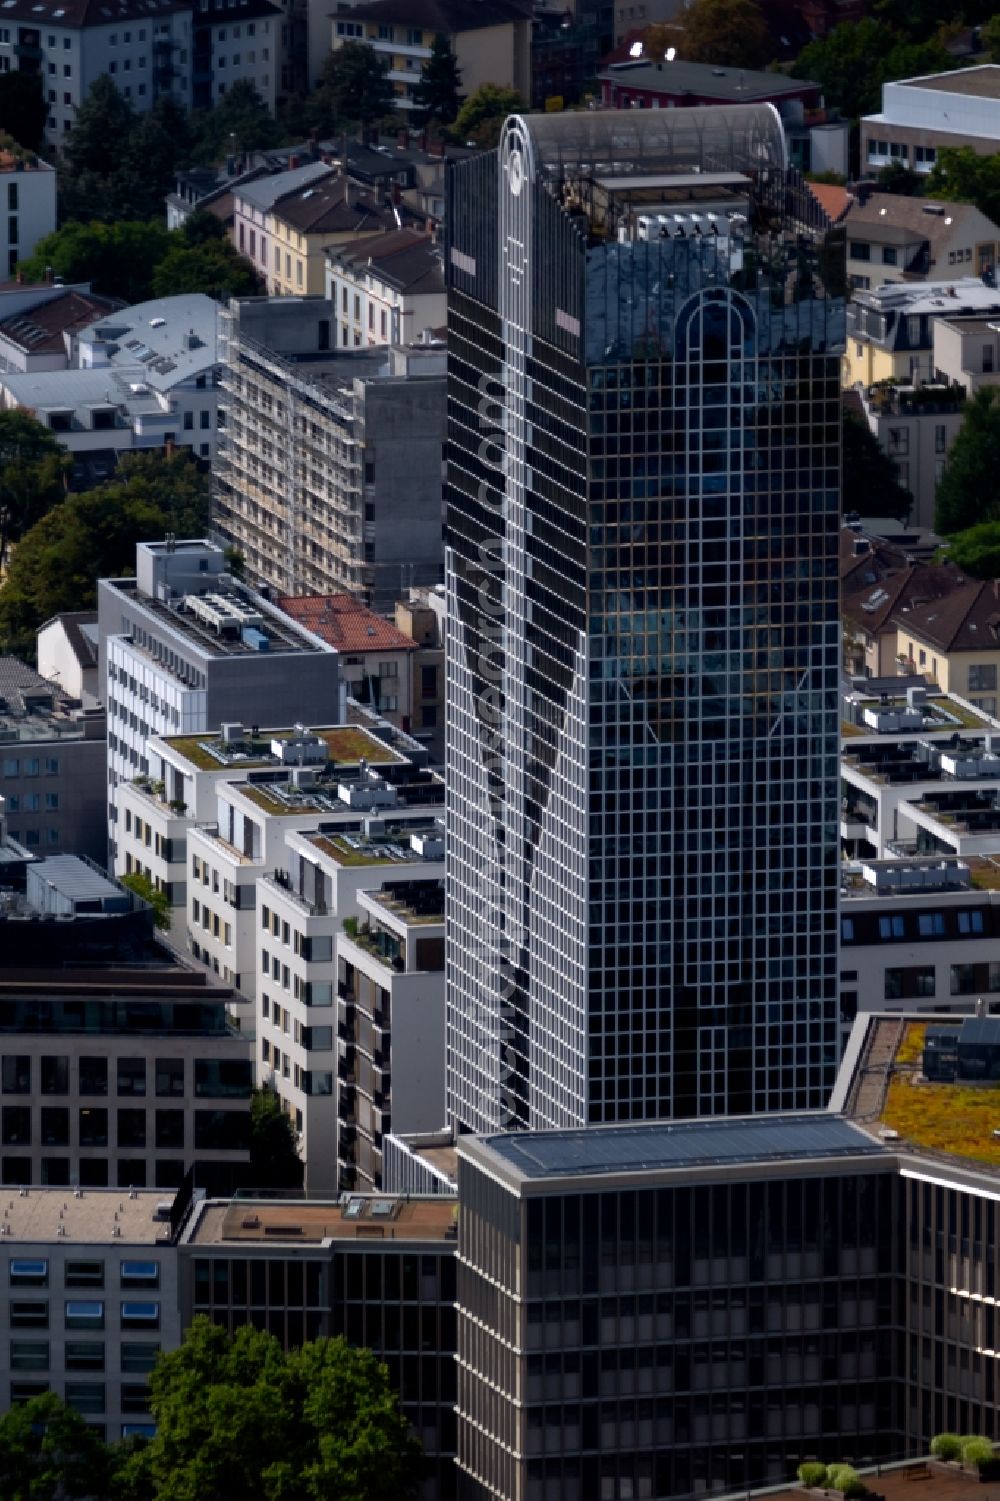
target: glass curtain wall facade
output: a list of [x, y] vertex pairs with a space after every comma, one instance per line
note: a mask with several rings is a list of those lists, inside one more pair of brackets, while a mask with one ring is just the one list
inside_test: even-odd
[[482, 1131], [823, 1106], [836, 1066], [838, 535], [840, 436], [839, 358], [844, 336], [844, 243], [786, 164], [780, 122], [770, 105], [670, 111], [620, 111], [508, 120], [499, 151], [452, 167], [446, 260], [449, 280], [448, 588], [448, 1111], [457, 1129]]
[[740, 1181], [599, 1187], [592, 1178], [518, 1198], [493, 1176], [459, 1160], [462, 1243], [458, 1288], [458, 1462], [462, 1500], [601, 1501], [720, 1494], [787, 1480], [800, 1460], [831, 1452], [881, 1459], [904, 1453], [905, 1394], [898, 1252], [902, 1237], [903, 1185], [892, 1172], [843, 1172], [801, 1177], [784, 1165], [775, 1179], [743, 1173]]

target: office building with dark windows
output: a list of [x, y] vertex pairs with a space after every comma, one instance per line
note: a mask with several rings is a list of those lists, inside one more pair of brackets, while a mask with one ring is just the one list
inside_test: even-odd
[[0, 868], [0, 1184], [20, 1187], [177, 1189], [191, 1168], [196, 1185], [223, 1193], [244, 1180], [250, 1143], [251, 1046], [229, 1014], [240, 998], [157, 940], [151, 907], [81, 857], [57, 856], [20, 865], [10, 858]]
[[425, 1450], [421, 1501], [453, 1501], [455, 1493], [455, 1300], [457, 1229], [455, 1204], [449, 1199], [342, 1194], [339, 1199], [280, 1199], [252, 1196], [196, 1204], [180, 1242], [181, 1317], [185, 1327], [200, 1313], [233, 1333], [246, 1324], [270, 1331], [286, 1348], [323, 1336], [344, 1336], [351, 1345], [370, 1349], [385, 1363], [403, 1411]]
[[448, 589], [448, 1114], [456, 1129], [480, 1132], [823, 1106], [837, 1063], [837, 570], [840, 433], [839, 357], [844, 339], [844, 242], [789, 167], [777, 113], [764, 105], [510, 117], [498, 151], [451, 167], [446, 264], [449, 284]]
[[665, 1498], [733, 1491], [790, 1477], [789, 1456], [823, 1453], [833, 1440], [844, 1453], [882, 1457], [903, 1453], [904, 1411], [897, 1253], [902, 1236], [902, 1192], [891, 1153], [851, 1122], [820, 1115], [615, 1127], [459, 1140], [460, 1255], [458, 1285], [458, 1461], [463, 1499], [606, 1501], [623, 1496]]

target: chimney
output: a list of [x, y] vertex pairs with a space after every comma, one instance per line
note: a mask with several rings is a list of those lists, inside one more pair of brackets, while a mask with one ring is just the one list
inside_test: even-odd
[[402, 201], [402, 197], [400, 185], [397, 183], [393, 183], [391, 187], [391, 200], [393, 204], [397, 205]]
[[408, 133], [406, 129], [399, 129], [397, 132], [397, 145], [404, 148], [409, 145]]
[[292, 153], [288, 159], [288, 170], [295, 170], [302, 164], [301, 159], [298, 153]]

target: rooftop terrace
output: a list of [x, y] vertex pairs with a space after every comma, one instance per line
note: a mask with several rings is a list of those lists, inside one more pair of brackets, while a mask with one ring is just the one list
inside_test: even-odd
[[261, 769], [285, 764], [272, 750], [272, 742], [290, 743], [305, 735], [322, 740], [327, 745], [327, 765], [357, 767], [363, 759], [373, 765], [386, 765], [400, 762], [403, 758], [380, 739], [363, 728], [345, 725], [329, 727], [306, 727], [301, 726], [262, 730], [255, 726], [245, 732], [241, 726], [233, 726], [239, 732], [228, 740], [221, 734], [212, 734], [164, 737], [164, 744], [178, 752], [197, 769], [234, 771]]
[[[209, 579], [213, 587], [203, 594], [185, 594], [165, 602], [141, 591], [135, 578], [123, 578], [107, 581], [119, 592], [134, 599], [161, 626], [177, 633], [207, 657], [257, 656], [263, 650], [280, 653], [323, 652], [324, 645], [252, 591], [234, 583], [223, 584], [217, 574]], [[155, 654], [133, 642], [133, 646], [158, 660]]]
[[942, 1017], [926, 1021], [907, 1021], [899, 1028], [898, 1041], [889, 1063], [887, 1091], [877, 1121], [868, 1125], [870, 1131], [893, 1130], [902, 1142], [955, 1158], [1000, 1169], [1000, 1141], [993, 1133], [1000, 1128], [1000, 1083], [928, 1082], [922, 1075], [922, 1055], [928, 1026], [949, 1019]]
[[411, 843], [413, 837], [432, 836], [439, 831], [434, 819], [402, 824], [387, 824], [384, 835], [376, 836], [358, 832], [340, 834], [323, 832], [312, 835], [308, 841], [319, 851], [343, 868], [371, 866], [379, 867], [417, 862], [424, 859], [443, 859], [443, 850], [438, 853], [436, 841], [432, 847], [435, 852], [426, 854]]
[[238, 1197], [226, 1202], [210, 1201], [203, 1206], [185, 1239], [197, 1244], [250, 1243], [320, 1244], [331, 1241], [394, 1240], [419, 1241], [441, 1241], [454, 1239], [456, 1226], [455, 1204], [444, 1195], [424, 1198], [352, 1195], [343, 1202], [299, 1199], [282, 1201]]

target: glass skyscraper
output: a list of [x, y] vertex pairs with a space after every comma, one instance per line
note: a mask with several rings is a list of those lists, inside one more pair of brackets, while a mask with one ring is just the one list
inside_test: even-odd
[[457, 1129], [483, 1131], [824, 1106], [837, 1062], [838, 526], [840, 443], [839, 357], [844, 343], [844, 242], [788, 165], [780, 121], [771, 105], [686, 110], [589, 112], [508, 119], [499, 149], [451, 168], [446, 255], [449, 284], [447, 863], [448, 1112]]

